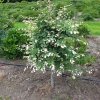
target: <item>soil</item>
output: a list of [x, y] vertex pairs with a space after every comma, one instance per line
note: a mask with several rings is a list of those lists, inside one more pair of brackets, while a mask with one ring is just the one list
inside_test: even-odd
[[[24, 66], [16, 66], [0, 64], [0, 97], [9, 98], [9, 100], [100, 100], [100, 82], [77, 79], [74, 80], [69, 77], [65, 77], [59, 76], [59, 77], [55, 75], [54, 78], [55, 85], [54, 89], [51, 89], [50, 84], [50, 73], [49, 71], [43, 74], [43, 73], [39, 71], [34, 73], [30, 73], [30, 69], [24, 72]], [[87, 41], [89, 45], [87, 51], [96, 56], [97, 58], [98, 59], [94, 62], [83, 66], [81, 66], [87, 68], [88, 72], [89, 71], [91, 72], [89, 73], [84, 74], [84, 77], [93, 79], [100, 80], [100, 36], [89, 36], [87, 39]], [[26, 64], [27, 62], [23, 60], [6, 60], [0, 59], [0, 62], [4, 63], [3, 62], [15, 64]]]

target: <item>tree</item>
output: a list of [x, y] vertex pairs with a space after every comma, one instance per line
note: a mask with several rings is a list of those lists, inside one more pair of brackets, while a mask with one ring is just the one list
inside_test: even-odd
[[[56, 9], [55, 11], [56, 6], [53, 4], [47, 2], [47, 7], [43, 10], [42, 10], [40, 15], [37, 18], [35, 24], [36, 22], [36, 27], [31, 35], [30, 40], [31, 38], [31, 44], [28, 49], [30, 54], [28, 58], [28, 60], [32, 67], [32, 72], [34, 72], [37, 70], [43, 70], [41, 71], [45, 72], [47, 67], [51, 69], [51, 84], [52, 82], [53, 83], [53, 73], [57, 73], [57, 75], [59, 75], [66, 70], [70, 71], [73, 75], [73, 76], [80, 71], [80, 68], [77, 67], [78, 61], [77, 63], [77, 59], [79, 59], [83, 56], [86, 56], [84, 55], [87, 44], [78, 34], [77, 27], [73, 25], [75, 24], [73, 22], [71, 19], [70, 20], [68, 15], [69, 13], [66, 6], [63, 7], [58, 10], [57, 14], [55, 14]], [[82, 46], [83, 44], [84, 48], [82, 49], [81, 45]], [[52, 86], [53, 87], [54, 85], [52, 84]]]

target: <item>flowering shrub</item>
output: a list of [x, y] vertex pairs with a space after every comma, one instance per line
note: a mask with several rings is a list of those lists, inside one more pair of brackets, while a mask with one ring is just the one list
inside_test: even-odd
[[[41, 13], [37, 18], [36, 23], [36, 27], [31, 35], [31, 44], [28, 48], [30, 54], [28, 58], [28, 60], [32, 67], [32, 72], [34, 72], [37, 70], [42, 70], [43, 72], [47, 71], [45, 69], [49, 67], [53, 72], [57, 72], [57, 75], [61, 74], [64, 70], [68, 70], [74, 73], [80, 71], [77, 69], [79, 69], [76, 64], [77, 59], [80, 59], [80, 57], [84, 56], [85, 50], [87, 46], [87, 44], [85, 40], [81, 37], [78, 35], [78, 31], [76, 30], [77, 25], [74, 25], [73, 21], [71, 19], [70, 20], [68, 15], [69, 13], [67, 9], [67, 6], [62, 7], [57, 11], [59, 12], [56, 12], [55, 8], [56, 6], [53, 4], [49, 4]], [[55, 12], [58, 13], [56, 15]]]

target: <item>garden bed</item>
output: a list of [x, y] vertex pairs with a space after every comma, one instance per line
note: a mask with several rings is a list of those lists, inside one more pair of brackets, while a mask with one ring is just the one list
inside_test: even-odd
[[[55, 78], [55, 88], [52, 90], [50, 86], [50, 72], [44, 73], [43, 75], [43, 73], [39, 71], [34, 73], [30, 73], [30, 69], [24, 72], [24, 65], [23, 67], [19, 66], [6, 65], [0, 64], [0, 97], [9, 98], [8, 100], [100, 100], [100, 83], [92, 82], [94, 81], [82, 80], [78, 79], [74, 80], [69, 77], [65, 77], [59, 76], [58, 78], [55, 74], [54, 80]], [[97, 57], [97, 60], [94, 62], [93, 63], [82, 66], [83, 67], [87, 68], [87, 70], [91, 72], [90, 74], [85, 72], [84, 77], [100, 80], [100, 36], [89, 36], [87, 39], [89, 45], [88, 48], [88, 52], [89, 52]], [[26, 64], [26, 61], [22, 60], [6, 60], [0, 59], [0, 62], [2, 62], [14, 64]]]

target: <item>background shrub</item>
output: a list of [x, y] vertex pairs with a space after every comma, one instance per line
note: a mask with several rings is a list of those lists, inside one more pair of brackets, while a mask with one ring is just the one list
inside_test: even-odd
[[5, 35], [5, 31], [4, 28], [0, 28], [0, 47], [2, 44], [2, 39], [3, 39]]
[[94, 19], [94, 17], [89, 13], [86, 13], [82, 14], [82, 19], [85, 21], [93, 21]]
[[98, 18], [99, 17], [99, 13], [98, 10], [97, 10], [94, 8], [90, 6], [89, 8], [88, 6], [85, 8], [84, 9], [82, 12], [84, 15], [84, 13], [88, 13], [92, 15], [94, 18]]
[[35, 10], [26, 10], [23, 14], [23, 16], [30, 17], [37, 17], [39, 15], [39, 11]]
[[26, 52], [25, 49], [26, 46], [29, 42], [29, 37], [28, 37], [26, 32], [22, 30], [17, 30], [13, 28], [14, 29], [10, 29], [7, 33], [6, 36], [3, 40], [3, 54], [5, 58], [10, 59], [21, 58], [21, 60], [26, 53], [24, 52]]
[[8, 17], [4, 14], [3, 9], [1, 6], [0, 10], [0, 14], [1, 12], [0, 17], [0, 47], [2, 44], [2, 40], [5, 36], [6, 35], [6, 31], [10, 28], [14, 27], [13, 26], [12, 22], [9, 20], [8, 21]]
[[19, 15], [16, 20], [18, 22], [23, 22], [24, 18], [22, 15]]
[[15, 20], [19, 17], [19, 13], [16, 13], [12, 14], [14, 20]]
[[78, 1], [76, 5], [77, 10], [80, 12], [82, 12], [84, 7], [85, 9], [87, 5], [85, 2], [81, 0], [82, 1]]
[[1, 11], [0, 20], [0, 55], [4, 54], [3, 53], [2, 51], [4, 50], [2, 50], [3, 46], [3, 39], [6, 35], [6, 33], [9, 29], [13, 27], [12, 21], [11, 23], [7, 18], [6, 20], [6, 16], [2, 14], [2, 13]]
[[83, 25], [79, 25], [77, 29], [79, 33], [80, 37], [81, 36], [87, 37], [89, 34], [90, 33], [88, 29], [85, 25], [81, 24]]

